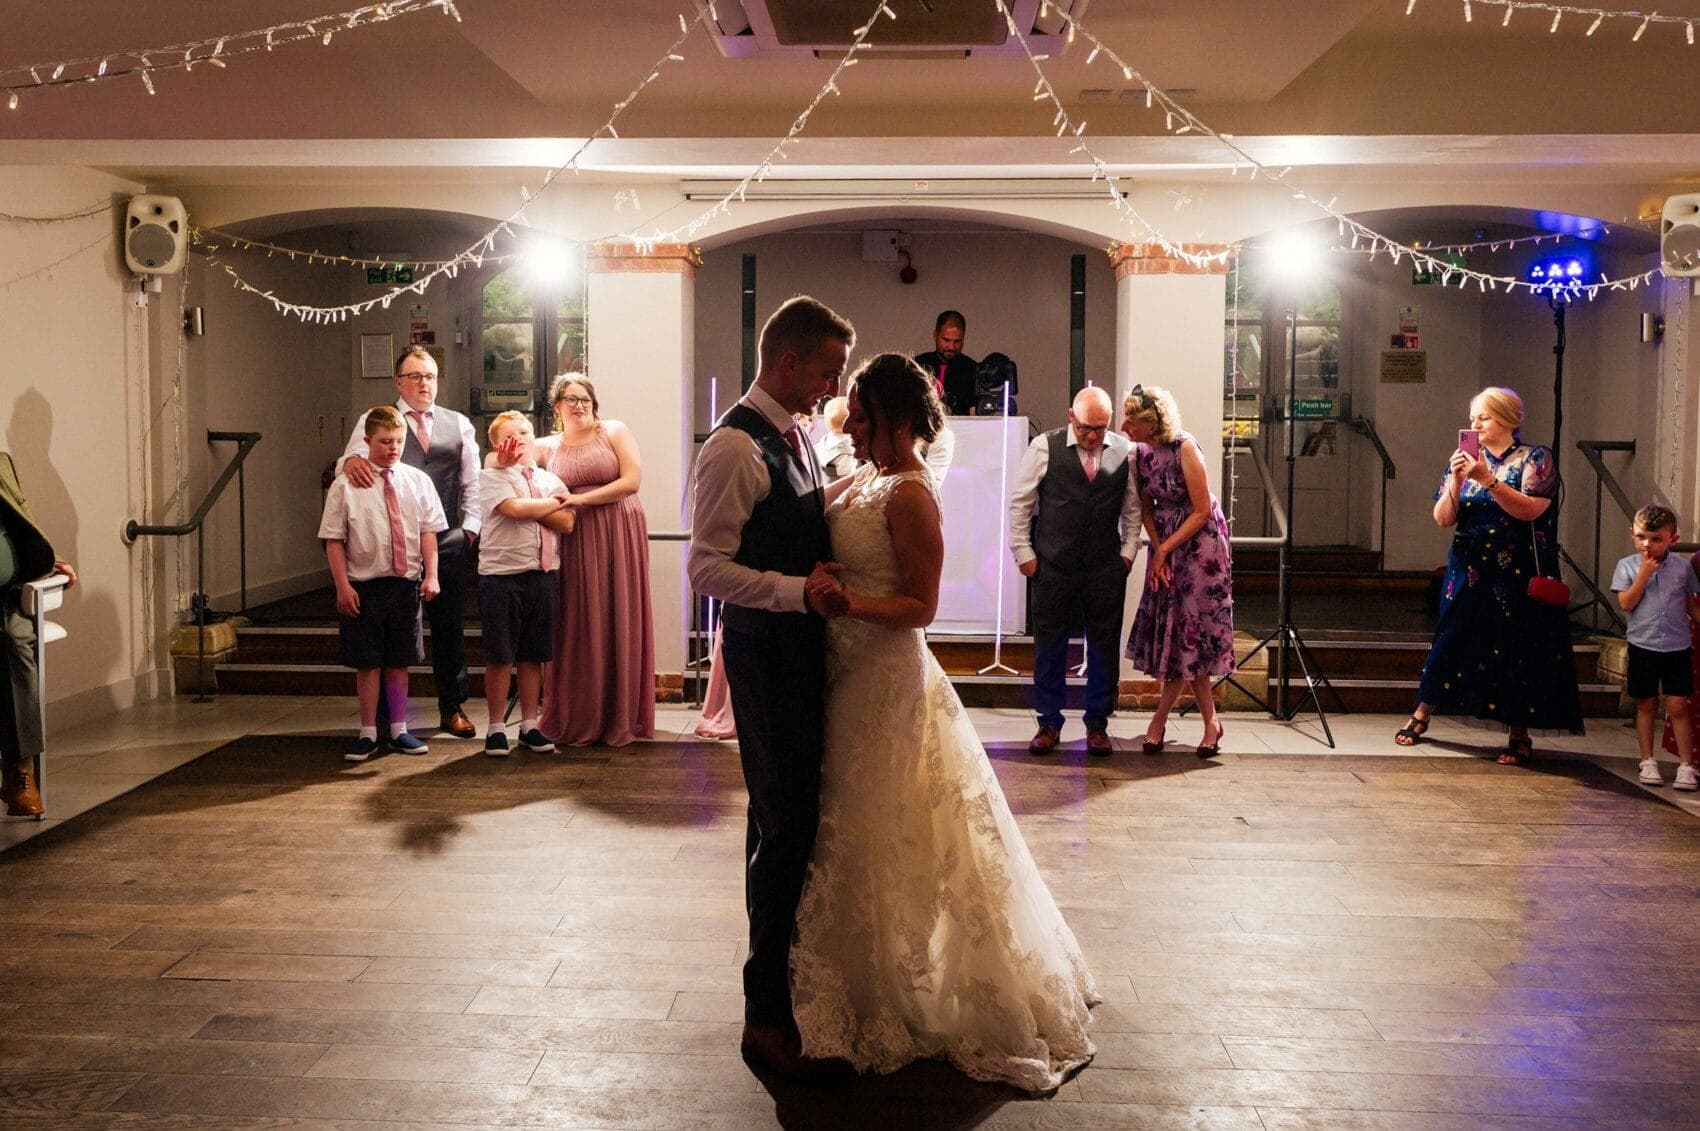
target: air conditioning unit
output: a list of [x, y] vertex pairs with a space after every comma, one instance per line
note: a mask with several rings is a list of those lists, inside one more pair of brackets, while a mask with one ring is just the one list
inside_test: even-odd
[[[695, 0], [698, 8], [708, 14], [707, 28], [724, 56], [731, 58], [824, 58], [840, 56], [854, 40], [856, 26], [867, 17], [867, 0], [713, 0]], [[877, 19], [874, 33], [868, 37], [868, 52], [873, 57], [893, 57], [913, 60], [1025, 56], [1022, 45], [1010, 32], [1002, 13], [988, 0], [903, 0], [900, 20]], [[1058, 54], [1066, 44], [1066, 15], [1082, 16], [1089, 0], [1008, 0], [1009, 13], [1036, 54]]]
[[178, 271], [184, 266], [187, 244], [187, 220], [183, 203], [176, 197], [143, 194], [131, 197], [127, 207], [124, 234], [125, 261], [129, 269], [138, 275], [167, 275]]

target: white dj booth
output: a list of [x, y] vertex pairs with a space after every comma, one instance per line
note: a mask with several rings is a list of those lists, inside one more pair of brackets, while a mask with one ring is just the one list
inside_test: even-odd
[[1027, 417], [967, 417], [947, 419], [955, 438], [954, 456], [941, 488], [945, 553], [937, 614], [928, 632], [935, 634], [1020, 634], [1026, 631], [1026, 579], [1018, 572], [1008, 548], [1008, 502], [1032, 430]]

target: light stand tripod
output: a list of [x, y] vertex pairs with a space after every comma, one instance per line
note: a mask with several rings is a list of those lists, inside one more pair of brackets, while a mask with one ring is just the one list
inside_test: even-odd
[[[1273, 704], [1255, 696], [1230, 676], [1224, 677], [1274, 717], [1290, 722], [1308, 702], [1315, 709], [1329, 747], [1336, 747], [1318, 689], [1326, 686], [1338, 703], [1341, 697], [1306, 646], [1291, 616], [1293, 522], [1296, 464], [1296, 404], [1297, 308], [1295, 303], [1288, 313], [1289, 365], [1284, 409], [1287, 476], [1285, 494], [1287, 522], [1279, 548], [1278, 623], [1240, 663], [1241, 668], [1260, 652], [1268, 649], [1276, 661], [1270, 677], [1274, 682]], [[1307, 691], [1289, 704], [1288, 671], [1290, 658], [1296, 660], [1305, 681]]]

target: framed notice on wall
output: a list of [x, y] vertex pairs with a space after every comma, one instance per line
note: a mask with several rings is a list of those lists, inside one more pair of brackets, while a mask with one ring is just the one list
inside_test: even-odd
[[1381, 351], [1380, 378], [1381, 383], [1426, 383], [1426, 351], [1418, 349], [1400, 349]]
[[394, 354], [391, 333], [370, 334], [364, 333], [359, 336], [360, 352], [360, 376], [365, 379], [384, 379], [394, 375]]

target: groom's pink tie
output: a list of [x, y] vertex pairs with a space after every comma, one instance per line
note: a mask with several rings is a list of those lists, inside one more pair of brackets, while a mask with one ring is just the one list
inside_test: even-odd
[[1094, 481], [1100, 469], [1100, 452], [1096, 449], [1086, 452], [1084, 471], [1089, 483]]
[[800, 465], [806, 470], [808, 466], [803, 450], [800, 428], [793, 426], [785, 435], [793, 454]]

